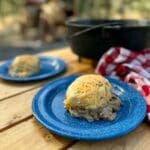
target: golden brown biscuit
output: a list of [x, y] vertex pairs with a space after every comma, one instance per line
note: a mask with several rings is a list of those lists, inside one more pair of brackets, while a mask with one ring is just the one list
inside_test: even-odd
[[22, 55], [15, 57], [11, 65], [10, 66], [9, 70], [9, 74], [14, 77], [27, 77], [33, 74], [38, 72], [40, 69], [40, 62], [38, 57], [31, 55]]
[[81, 76], [74, 81], [68, 88], [67, 90], [65, 102], [64, 102], [66, 107], [69, 107], [70, 104], [72, 107], [78, 105], [78, 103], [81, 107], [90, 108], [96, 108], [104, 105], [109, 101], [112, 96], [111, 91], [111, 86], [108, 81], [108, 80], [103, 77], [99, 75], [83, 75], [85, 76]]
[[[67, 111], [68, 110], [71, 114], [72, 116], [81, 117], [83, 117], [89, 120], [97, 120], [103, 116], [105, 115], [106, 116], [102, 118], [112, 118], [111, 112], [112, 114], [113, 112], [113, 108], [116, 106], [112, 106], [112, 97], [114, 98], [113, 94], [111, 92], [111, 85], [107, 79], [100, 75], [92, 74], [88, 74], [90, 75], [84, 75], [77, 78], [68, 88], [66, 92], [66, 97], [64, 101], [64, 105]], [[110, 114], [110, 117], [104, 113], [103, 115], [99, 115], [98, 117], [98, 113], [103, 113], [101, 112], [110, 104], [111, 104], [111, 108], [112, 107], [110, 111], [108, 111], [105, 109], [105, 112]], [[120, 103], [113, 103], [114, 104], [118, 106], [120, 106]], [[93, 113], [93, 117], [89, 114], [89, 113]], [[116, 101], [116, 100], [113, 101], [117, 102]], [[95, 112], [95, 116], [94, 114]]]

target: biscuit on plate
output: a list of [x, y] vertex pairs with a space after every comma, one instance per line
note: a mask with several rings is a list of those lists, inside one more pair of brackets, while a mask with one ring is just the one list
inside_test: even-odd
[[113, 95], [111, 91], [112, 87], [108, 80], [102, 76], [100, 75], [92, 74], [88, 74], [90, 75], [83, 75], [79, 77], [73, 82], [71, 84], [67, 89], [66, 93], [66, 97], [64, 101], [64, 106], [65, 108], [72, 116], [77, 117], [81, 117], [86, 119], [90, 121], [102, 119], [111, 120], [115, 119], [116, 115], [116, 111], [119, 110], [119, 109], [121, 105], [121, 101], [114, 95]]
[[39, 72], [40, 68], [40, 61], [38, 57], [31, 55], [21, 55], [16, 57], [15, 57], [13, 61], [12, 62], [12, 63], [9, 68], [9, 74], [13, 77], [19, 77], [21, 78], [30, 76], [38, 72]]

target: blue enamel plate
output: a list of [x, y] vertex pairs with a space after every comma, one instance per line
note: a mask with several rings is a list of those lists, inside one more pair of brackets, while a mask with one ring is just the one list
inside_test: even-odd
[[50, 57], [45, 57], [43, 56], [38, 58], [40, 58], [40, 71], [38, 73], [34, 74], [31, 76], [23, 78], [15, 77], [10, 76], [8, 72], [9, 67], [12, 62], [12, 60], [9, 60], [5, 62], [5, 63], [0, 66], [0, 78], [11, 81], [21, 82], [25, 82], [39, 80], [54, 76], [55, 75], [56, 75], [64, 71], [65, 70], [65, 66], [66, 66], [63, 60], [59, 59], [60, 58]]
[[51, 131], [61, 136], [82, 140], [98, 140], [109, 139], [121, 136], [126, 134], [130, 132], [136, 128], [140, 124], [144, 118], [146, 114], [146, 105], [141, 95], [133, 88], [127, 84], [121, 81], [112, 78], [108, 78], [113, 87], [112, 92], [118, 96], [121, 100], [123, 105], [118, 113], [116, 119], [112, 121], [107, 121], [101, 120], [92, 122], [88, 122], [87, 120], [79, 118], [75, 118], [70, 115], [64, 108], [63, 102], [65, 97], [65, 93], [67, 88], [77, 77], [77, 75], [67, 77], [58, 79], [49, 83], [42, 88], [36, 95], [33, 100], [32, 106], [33, 114], [38, 121], [45, 127]]

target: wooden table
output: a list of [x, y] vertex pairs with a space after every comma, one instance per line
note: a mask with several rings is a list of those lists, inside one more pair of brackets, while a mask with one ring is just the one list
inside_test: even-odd
[[69, 48], [63, 48], [65, 49], [57, 50], [40, 54], [41, 55], [52, 56], [56, 56], [61, 58], [67, 63], [68, 67], [67, 72], [61, 75], [54, 78], [49, 79], [32, 83], [13, 83], [4, 81], [0, 79], [0, 150], [57, 150], [61, 149], [62, 150], [66, 149], [71, 150], [150, 150], [150, 127], [145, 123], [141, 124], [136, 130], [125, 136], [116, 139], [104, 141], [90, 142], [78, 141], [57, 136], [53, 134], [44, 128], [39, 124], [36, 121], [33, 117], [31, 108], [31, 104], [33, 97], [38, 90], [47, 82], [59, 77], [73, 74], [78, 73], [91, 73], [95, 71], [90, 61], [86, 61], [78, 62], [78, 57], [71, 52]]

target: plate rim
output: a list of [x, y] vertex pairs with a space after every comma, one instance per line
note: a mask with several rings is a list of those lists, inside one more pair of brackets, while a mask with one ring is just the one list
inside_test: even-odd
[[[144, 119], [146, 115], [146, 104], [142, 96], [138, 91], [128, 84], [124, 82], [113, 78], [107, 77], [108, 80], [113, 80], [111, 81], [119, 82], [124, 84], [136, 92], [141, 98], [143, 102], [143, 105], [145, 110], [143, 110], [143, 114], [136, 124], [132, 125], [131, 126], [131, 127], [126, 130], [122, 132], [117, 132], [119, 133], [114, 135], [108, 136], [110, 135], [103, 137], [98, 136], [92, 137], [87, 137], [79, 135], [74, 135], [67, 133], [65, 133], [61, 130], [55, 128], [57, 128], [56, 126], [52, 127], [51, 126], [53, 126], [53, 123], [50, 127], [47, 123], [45, 123], [46, 119], [41, 116], [40, 115], [42, 114], [38, 114], [36, 106], [38, 101], [37, 99], [41, 93], [42, 92], [50, 85], [55, 83], [56, 82], [60, 82], [61, 80], [63, 81], [64, 79], [73, 78], [71, 77], [75, 78], [79, 76], [80, 75], [72, 75], [70, 76], [59, 78], [48, 83], [41, 88], [34, 97], [32, 103], [32, 112], [36, 120], [43, 126], [55, 134], [65, 137], [80, 140], [92, 141], [101, 140], [110, 139], [119, 137], [127, 134], [137, 128], [139, 125]], [[53, 88], [52, 85], [51, 88]]]

